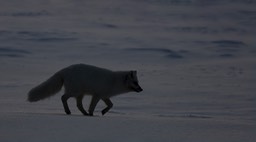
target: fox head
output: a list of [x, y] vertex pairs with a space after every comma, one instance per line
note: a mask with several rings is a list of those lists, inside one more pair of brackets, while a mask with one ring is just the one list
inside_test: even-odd
[[144, 90], [140, 87], [137, 77], [137, 71], [130, 71], [126, 76], [126, 77], [125, 81], [128, 88], [132, 91], [139, 92], [143, 91]]

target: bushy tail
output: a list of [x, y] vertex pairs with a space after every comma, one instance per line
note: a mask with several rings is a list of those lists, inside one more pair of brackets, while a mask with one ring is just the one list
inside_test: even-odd
[[39, 85], [31, 89], [28, 94], [28, 101], [31, 102], [35, 102], [49, 97], [52, 96], [58, 92], [59, 92], [62, 87], [63, 83], [63, 80], [61, 76], [57, 73], [55, 74], [47, 80]]

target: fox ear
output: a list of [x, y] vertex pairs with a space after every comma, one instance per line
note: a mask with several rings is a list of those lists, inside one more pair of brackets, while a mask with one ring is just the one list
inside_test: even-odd
[[131, 78], [132, 78], [132, 71], [128, 72], [125, 76], [125, 82]]
[[135, 71], [130, 71], [130, 75], [131, 77], [132, 78], [136, 77], [137, 72]]
[[131, 72], [130, 70], [130, 74], [135, 75], [137, 74], [137, 71], [136, 70], [132, 70]]
[[131, 79], [133, 79], [137, 77], [137, 71], [130, 71], [130, 75]]

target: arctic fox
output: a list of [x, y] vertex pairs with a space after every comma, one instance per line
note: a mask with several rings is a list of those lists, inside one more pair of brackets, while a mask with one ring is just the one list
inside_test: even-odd
[[[124, 93], [131, 92], [131, 91], [140, 92], [144, 90], [139, 86], [136, 71], [113, 71], [93, 66], [89, 65], [81, 64], [76, 64], [65, 68], [57, 72], [51, 77], [47, 80], [39, 85], [31, 89], [28, 94], [28, 102], [35, 102], [49, 97], [55, 94], [60, 91], [64, 84], [65, 92], [61, 98], [66, 114], [71, 114], [70, 110], [68, 106], [67, 101], [70, 97], [75, 97], [78, 109], [85, 115], [93, 116], [94, 110], [99, 100], [103, 100], [107, 106], [106, 108], [101, 111], [103, 115], [109, 111], [113, 107], [113, 103], [111, 102], [110, 97]], [[83, 107], [82, 100], [85, 95], [91, 95], [92, 97], [91, 102], [89, 108], [89, 114]]]

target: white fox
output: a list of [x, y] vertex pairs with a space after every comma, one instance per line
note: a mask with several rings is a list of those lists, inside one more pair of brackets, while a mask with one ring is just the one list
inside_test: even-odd
[[[65, 68], [59, 71], [47, 80], [39, 85], [31, 89], [28, 94], [28, 102], [35, 102], [44, 99], [53, 95], [60, 91], [64, 84], [65, 92], [61, 98], [66, 114], [71, 114], [70, 110], [68, 106], [67, 101], [70, 97], [75, 97], [76, 99], [78, 109], [85, 115], [93, 116], [93, 113], [96, 106], [100, 99], [104, 101], [107, 106], [106, 108], [102, 110], [102, 116], [106, 113], [113, 107], [113, 103], [111, 102], [110, 97], [124, 93], [131, 92], [131, 91], [140, 92], [144, 90], [139, 86], [136, 71], [113, 71], [93, 66], [89, 65], [81, 64], [76, 64]], [[82, 100], [85, 95], [91, 95], [92, 97], [91, 102], [89, 108], [89, 114], [83, 107]]]

